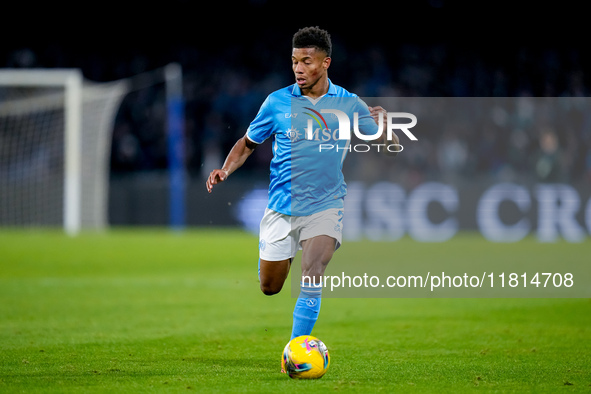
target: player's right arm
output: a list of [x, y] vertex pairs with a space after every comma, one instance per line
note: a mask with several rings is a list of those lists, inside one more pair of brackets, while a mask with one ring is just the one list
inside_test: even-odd
[[275, 116], [275, 111], [273, 111], [270, 98], [267, 97], [256, 116], [249, 126], [245, 135], [239, 139], [231, 150], [226, 159], [222, 168], [213, 170], [207, 180], [206, 185], [208, 192], [212, 191], [213, 185], [226, 180], [228, 176], [244, 164], [245, 161], [259, 144], [265, 141], [273, 132], [273, 128]]
[[246, 160], [253, 152], [257, 145], [256, 143], [251, 140], [245, 135], [237, 141], [229, 153], [221, 169], [216, 169], [211, 172], [206, 182], [206, 186], [209, 193], [213, 190], [213, 185], [226, 180], [228, 176], [243, 165]]

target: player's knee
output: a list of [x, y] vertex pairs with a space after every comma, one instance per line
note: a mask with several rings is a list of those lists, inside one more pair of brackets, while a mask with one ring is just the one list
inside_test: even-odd
[[282, 286], [279, 286], [268, 283], [265, 283], [261, 282], [260, 286], [261, 290], [265, 295], [270, 296], [279, 293], [281, 290]]

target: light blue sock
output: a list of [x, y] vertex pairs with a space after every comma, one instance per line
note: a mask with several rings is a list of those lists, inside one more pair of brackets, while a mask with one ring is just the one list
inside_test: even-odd
[[261, 261], [259, 257], [258, 264], [258, 277], [260, 283], [260, 267]]
[[293, 322], [291, 339], [303, 335], [310, 335], [317, 320], [321, 304], [321, 299], [322, 285], [306, 284], [302, 283], [300, 294], [296, 303], [293, 314]]

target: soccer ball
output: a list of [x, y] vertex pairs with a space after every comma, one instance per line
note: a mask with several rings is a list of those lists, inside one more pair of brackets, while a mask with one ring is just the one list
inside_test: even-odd
[[316, 379], [322, 377], [328, 369], [330, 364], [330, 356], [327, 347], [322, 341], [315, 337], [310, 335], [303, 335], [293, 339], [285, 346], [281, 360], [282, 370], [288, 374], [290, 378], [299, 379]]

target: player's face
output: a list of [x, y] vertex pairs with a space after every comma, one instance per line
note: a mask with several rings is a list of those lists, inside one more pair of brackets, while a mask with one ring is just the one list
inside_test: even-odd
[[292, 68], [295, 74], [296, 82], [301, 89], [310, 89], [325, 75], [330, 64], [331, 58], [327, 57], [325, 52], [314, 48], [293, 48], [292, 55]]

